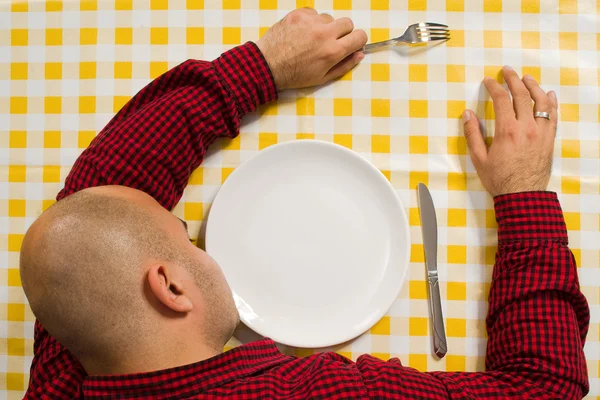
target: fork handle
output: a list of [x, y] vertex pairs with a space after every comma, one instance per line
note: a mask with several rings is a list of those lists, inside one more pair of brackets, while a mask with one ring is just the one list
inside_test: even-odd
[[388, 47], [397, 44], [399, 41], [396, 39], [389, 39], [389, 40], [373, 43], [368, 44], [363, 47], [362, 51], [366, 53], [370, 52], [378, 48], [384, 47]]

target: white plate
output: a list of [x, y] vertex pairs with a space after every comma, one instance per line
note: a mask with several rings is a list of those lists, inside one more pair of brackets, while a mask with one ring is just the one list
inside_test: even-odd
[[206, 250], [220, 265], [232, 289], [241, 320], [257, 333], [287, 345], [301, 347], [324, 347], [348, 341], [369, 329], [384, 315], [398, 295], [408, 268], [410, 240], [406, 214], [390, 183], [371, 163], [344, 147], [322, 141], [302, 140], [271, 146], [242, 164], [230, 175], [216, 196], [208, 217], [206, 236]]

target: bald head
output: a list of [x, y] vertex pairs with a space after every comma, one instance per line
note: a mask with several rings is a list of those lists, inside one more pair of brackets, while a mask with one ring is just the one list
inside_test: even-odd
[[[146, 276], [151, 265], [165, 266], [166, 282], [174, 276], [184, 275], [179, 281], [186, 282], [186, 274], [178, 271], [181, 266], [190, 274], [193, 283], [206, 293], [215, 287], [214, 269], [206, 265], [209, 257], [189, 243], [185, 229], [176, 218], [143, 192], [123, 187], [99, 187], [78, 192], [50, 207], [30, 228], [24, 239], [20, 264], [23, 287], [34, 313], [46, 329], [81, 360], [92, 359], [102, 364], [118, 363], [117, 358], [132, 351], [139, 351], [151, 345], [158, 320], [183, 317], [160, 305], [160, 301], [154, 298]], [[184, 284], [168, 284], [176, 294]]]

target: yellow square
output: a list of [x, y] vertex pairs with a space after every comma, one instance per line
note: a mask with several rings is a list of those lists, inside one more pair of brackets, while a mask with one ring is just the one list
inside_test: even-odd
[[390, 153], [390, 135], [371, 135], [371, 148], [372, 152], [379, 153]]
[[580, 140], [572, 140], [562, 139], [561, 142], [561, 156], [564, 158], [580, 158]]
[[464, 47], [464, 31], [462, 30], [456, 30], [452, 29], [451, 34], [451, 39], [446, 42], [446, 46], [451, 47]]
[[462, 114], [466, 108], [466, 102], [464, 101], [452, 100], [448, 100], [447, 103], [447, 118], [461, 118]]
[[154, 79], [158, 77], [168, 71], [168, 63], [166, 62], [156, 62], [152, 61], [154, 62], [150, 62], [150, 78]]
[[20, 1], [11, 3], [11, 12], [28, 12], [28, 2], [24, 0], [22, 0]]
[[82, 114], [88, 114], [95, 113], [96, 109], [96, 98], [93, 96], [80, 96], [79, 99], [79, 113]]
[[579, 104], [560, 104], [559, 109], [560, 121], [571, 122], [579, 122]]
[[384, 335], [390, 335], [390, 317], [388, 316], [383, 316], [374, 326], [370, 329], [371, 334]]
[[370, 28], [369, 42], [373, 42], [384, 41], [390, 39], [390, 35], [389, 30], [388, 28], [372, 28], [371, 30]]
[[389, 81], [390, 79], [390, 68], [389, 64], [384, 64], [374, 63], [376, 64], [371, 64], [371, 79], [374, 81]]
[[485, 264], [488, 265], [494, 265], [495, 263], [496, 256], [497, 252], [497, 247], [495, 246], [486, 246], [485, 249]]
[[484, 47], [487, 48], [501, 48], [503, 43], [502, 38], [502, 31], [486, 31], [488, 30], [484, 31]]
[[188, 182], [189, 185], [202, 185], [203, 183], [203, 169], [201, 168], [197, 168], [199, 169], [194, 170], [191, 175]]
[[10, 131], [9, 136], [9, 148], [26, 148], [27, 146], [27, 132], [25, 131]]
[[334, 116], [352, 116], [352, 98], [334, 98], [333, 103]]
[[46, 210], [56, 202], [55, 200], [42, 200], [42, 211], [44, 211]]
[[391, 182], [391, 171], [389, 170], [380, 170], [380, 171], [384, 176], [387, 180]]
[[447, 282], [447, 300], [466, 300], [466, 282]]
[[133, 0], [115, 0], [115, 10], [132, 10], [133, 8]]
[[96, 11], [97, 9], [97, 0], [80, 0], [79, 5], [80, 3], [80, 10], [83, 11]]
[[428, 322], [427, 318], [417, 317], [409, 317], [409, 336], [428, 336]]
[[411, 207], [410, 209], [409, 207], [409, 225], [412, 226], [420, 226], [421, 222], [420, 221], [420, 214], [419, 209], [415, 207]]
[[184, 219], [190, 221], [201, 221], [203, 218], [203, 203], [199, 202], [184, 202]]
[[6, 372], [6, 389], [10, 391], [23, 391], [25, 388], [24, 384], [25, 380], [25, 377], [23, 373]]
[[8, 237], [8, 251], [13, 252], [19, 252], [21, 248], [22, 243], [24, 236], [24, 234], [10, 234], [9, 232]]
[[80, 44], [83, 45], [96, 45], [97, 43], [97, 29], [95, 28], [81, 28], [80, 31]]
[[484, 76], [490, 77], [497, 80], [499, 83], [503, 83], [502, 68], [502, 66], [484, 66]]
[[79, 65], [79, 75], [80, 79], [95, 79], [96, 77], [96, 63], [94, 62], [80, 62]]
[[27, 46], [28, 44], [28, 30], [26, 29], [11, 29], [11, 46]]
[[24, 356], [25, 354], [25, 340], [21, 338], [9, 338], [7, 339], [8, 349], [8, 355], [13, 356]]
[[452, 318], [446, 318], [446, 329], [448, 337], [466, 337], [466, 320], [462, 319]]
[[427, 64], [410, 64], [408, 71], [408, 77], [410, 82], [427, 82], [427, 76], [428, 78], [427, 69]]
[[168, 0], [151, 0], [150, 6], [151, 10], [168, 10]]
[[484, 2], [483, 6], [484, 12], [502, 12], [502, 0], [484, 0]]
[[7, 307], [8, 309], [8, 321], [24, 321], [25, 309], [24, 305], [22, 304], [17, 304], [9, 303]]
[[222, 8], [225, 9], [240, 9], [241, 7], [241, 0], [223, 0], [222, 3]]
[[61, 132], [59, 131], [45, 131], [44, 134], [44, 148], [60, 148], [61, 146]]
[[465, 66], [463, 65], [449, 64], [450, 65], [446, 65], [446, 81], [449, 82], [465, 82]]
[[23, 62], [24, 63], [11, 63], [10, 66], [10, 79], [13, 80], [24, 80], [28, 79], [28, 64]]
[[338, 80], [343, 81], [351, 81], [352, 79], [352, 70], [349, 71], [339, 78], [338, 79]]
[[[485, 102], [484, 103], [484, 119], [489, 120], [494, 120], [495, 118], [495, 112], [494, 110], [492, 101], [487, 101]], [[488, 139], [489, 138], [486, 138], [486, 144]], [[488, 142], [488, 146], [490, 145]]]
[[447, 257], [448, 263], [453, 264], [465, 264], [467, 256], [466, 246], [460, 245], [447, 245]]
[[278, 1], [276, 0], [259, 0], [259, 9], [264, 10], [276, 10], [278, 7]]
[[115, 62], [114, 65], [114, 78], [117, 79], [131, 79], [132, 77], [132, 62]]
[[427, 299], [427, 285], [425, 280], [410, 280], [409, 283], [409, 295], [410, 299]]
[[411, 171], [409, 175], [409, 188], [412, 189], [416, 189], [419, 183], [423, 183], [428, 186], [428, 172], [424, 171]]
[[60, 182], [60, 175], [61, 171], [60, 166], [56, 165], [44, 165], [43, 168], [43, 182], [48, 183], [56, 183]]
[[259, 150], [261, 150], [272, 145], [276, 144], [278, 141], [278, 137], [277, 133], [259, 133]]
[[333, 9], [336, 10], [351, 10], [352, 8], [352, 0], [333, 0]]
[[578, 34], [575, 32], [559, 32], [559, 46], [561, 50], [578, 50]]
[[387, 99], [371, 99], [371, 115], [374, 117], [390, 117], [390, 101]]
[[150, 41], [152, 45], [164, 45], [168, 44], [168, 28], [164, 27], [154, 27], [150, 29]]
[[467, 177], [465, 173], [460, 173], [450, 172], [452, 173], [448, 173], [448, 190], [466, 190], [467, 184]]
[[540, 0], [521, 0], [521, 12], [524, 13], [539, 13], [540, 11]]
[[409, 367], [413, 368], [421, 372], [426, 372], [428, 369], [428, 356], [425, 354], [414, 354], [410, 353], [408, 361]]
[[576, 265], [577, 267], [581, 267], [581, 249], [576, 249], [572, 248], [570, 249], [572, 254], [575, 259]]
[[60, 114], [62, 111], [62, 101], [61, 97], [55, 96], [51, 96], [49, 97], [45, 97], [44, 100], [44, 112], [47, 114]]
[[522, 74], [524, 75], [528, 74], [535, 79], [538, 83], [541, 82], [541, 69], [540, 67], [530, 66], [525, 66], [523, 67], [522, 68]]
[[336, 144], [352, 149], [352, 135], [350, 134], [334, 134], [334, 138], [333, 139]]
[[115, 44], [122, 45], [131, 45], [132, 43], [133, 36], [133, 32], [132, 28], [115, 28]]
[[[408, 10], [411, 11], [426, 11], [427, 7], [427, 0], [408, 0]], [[378, 0], [373, 0], [376, 1]]]
[[464, 12], [464, 0], [446, 0], [446, 11], [453, 12]]
[[315, 113], [315, 102], [314, 98], [302, 97], [296, 99], [296, 114], [299, 115], [314, 115]]
[[96, 135], [95, 131], [79, 131], [78, 134], [78, 147], [80, 148], [84, 148], [88, 147], [91, 142], [95, 137]]
[[26, 114], [27, 112], [27, 97], [10, 97], [10, 113], [13, 114]]
[[275, 102], [271, 102], [260, 106], [259, 111], [261, 115], [277, 115], [278, 113], [278, 104]]
[[222, 32], [223, 44], [231, 44], [233, 45], [240, 44], [241, 40], [241, 29], [237, 27], [224, 27], [226, 28], [222, 28]]
[[58, 62], [48, 62], [50, 63], [45, 63], [45, 79], [49, 80], [52, 79], [62, 79], [62, 63]]
[[540, 33], [536, 31], [521, 31], [521, 44], [522, 48], [529, 49], [540, 49]]
[[300, 133], [296, 133], [296, 139], [299, 140], [314, 140], [315, 138], [315, 134], [313, 133], [308, 133], [298, 132]]
[[573, 176], [569, 177], [562, 177], [561, 180], [561, 192], [567, 194], [580, 194], [581, 187], [579, 177]]
[[448, 210], [448, 227], [465, 227], [467, 222], [466, 209], [450, 208]]
[[428, 100], [409, 100], [409, 116], [412, 118], [428, 118]]
[[45, 30], [46, 41], [46, 45], [49, 46], [54, 46], [54, 45], [58, 46], [62, 45], [62, 29], [58, 28], [49, 28]]
[[369, 354], [370, 355], [383, 361], [387, 361], [386, 362], [390, 359], [390, 355], [389, 353], [373, 352]]
[[[189, 10], [199, 10], [204, 9], [204, 0], [186, 0], [186, 8]], [[227, 1], [228, 0], [224, 0], [223, 3], [223, 8], [225, 8], [225, 6], [224, 6]]]
[[128, 96], [114, 96], [113, 99], [113, 112], [116, 113], [124, 107], [130, 99], [130, 97]]
[[466, 369], [466, 358], [465, 356], [457, 355], [446, 355], [446, 371], [457, 371], [464, 372]]
[[409, 150], [410, 154], [428, 154], [428, 136], [409, 136]]
[[577, 14], [578, 12], [578, 7], [577, 0], [559, 0], [559, 14]]
[[8, 202], [8, 216], [11, 217], [25, 217], [26, 215], [26, 201], [21, 199], [9, 199]]
[[495, 210], [491, 209], [487, 209], [486, 211], [485, 209], [485, 218], [486, 228], [493, 229], [497, 229], [497, 223], [495, 214]]
[[560, 68], [560, 84], [563, 85], [578, 85], [579, 83], [579, 72], [578, 68]]
[[221, 183], [224, 183], [232, 172], [233, 172], [234, 168], [227, 168], [223, 167], [222, 169], [221, 167]]
[[8, 175], [9, 182], [26, 182], [26, 166], [24, 165], [9, 165], [9, 177]]
[[423, 245], [421, 244], [412, 244], [411, 247], [410, 261], [413, 262], [420, 263], [425, 261], [424, 250]]
[[186, 28], [186, 44], [204, 44], [204, 28], [202, 27], [190, 27]]
[[565, 222], [569, 231], [576, 230], [580, 230], [580, 214], [577, 212], [563, 212], [564, 216]]

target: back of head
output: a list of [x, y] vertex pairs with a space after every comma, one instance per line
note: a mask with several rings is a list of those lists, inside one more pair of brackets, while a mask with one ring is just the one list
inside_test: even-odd
[[128, 351], [141, 348], [149, 342], [155, 311], [144, 296], [144, 264], [153, 260], [178, 262], [184, 264], [194, 263], [191, 256], [174, 245], [172, 238], [152, 212], [123, 197], [107, 195], [100, 192], [88, 190], [76, 193], [52, 206], [32, 225], [24, 241], [21, 256], [21, 273], [24, 289], [35, 315], [50, 333], [80, 359], [104, 357], [102, 362], [110, 364], [112, 354], [126, 355]]

